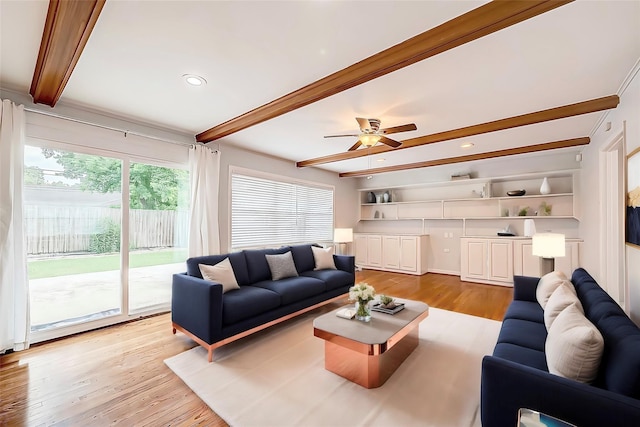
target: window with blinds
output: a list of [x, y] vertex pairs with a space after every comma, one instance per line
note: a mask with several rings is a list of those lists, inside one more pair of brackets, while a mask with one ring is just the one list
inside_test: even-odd
[[280, 181], [233, 173], [231, 179], [231, 243], [232, 249], [314, 242], [331, 241], [333, 233], [333, 207], [334, 193], [332, 188]]

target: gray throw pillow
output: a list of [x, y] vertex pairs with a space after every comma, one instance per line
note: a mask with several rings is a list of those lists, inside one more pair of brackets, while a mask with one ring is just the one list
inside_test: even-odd
[[269, 255], [270, 254], [265, 255], [267, 261], [271, 270], [272, 280], [277, 280], [290, 277], [297, 277], [298, 275], [292, 256], [292, 254], [290, 251], [283, 254]]

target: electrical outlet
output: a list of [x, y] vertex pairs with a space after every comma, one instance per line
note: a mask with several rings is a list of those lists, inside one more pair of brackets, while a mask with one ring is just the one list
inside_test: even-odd
[[450, 249], [448, 248], [444, 248], [444, 253], [449, 253], [450, 251]]

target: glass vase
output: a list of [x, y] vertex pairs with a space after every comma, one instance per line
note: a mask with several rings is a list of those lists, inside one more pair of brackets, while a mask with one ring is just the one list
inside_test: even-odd
[[356, 304], [356, 319], [360, 321], [367, 322], [371, 321], [371, 310], [369, 305], [369, 301], [365, 300], [357, 300], [355, 306]]

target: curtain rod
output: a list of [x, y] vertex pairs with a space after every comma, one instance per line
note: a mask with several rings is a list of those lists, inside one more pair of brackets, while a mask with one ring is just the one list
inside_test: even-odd
[[195, 137], [193, 142], [182, 142], [149, 135], [140, 132], [127, 130], [101, 124], [91, 122], [84, 120], [63, 116], [59, 114], [44, 111], [25, 106], [24, 105], [24, 110], [30, 112], [43, 115], [78, 123], [96, 127], [104, 129], [123, 133], [125, 137], [129, 134], [159, 141], [183, 146], [204, 145], [204, 144], [195, 141]]

